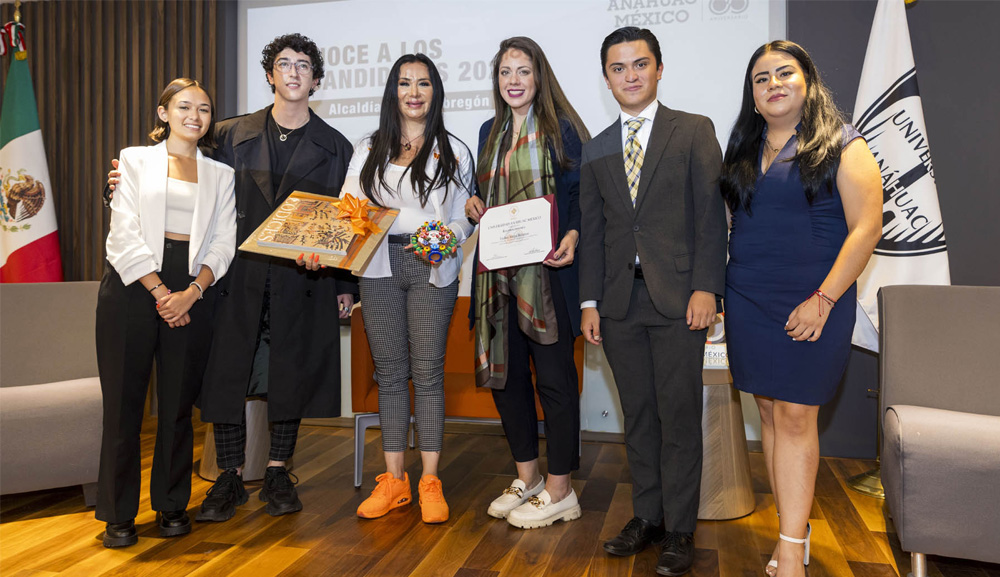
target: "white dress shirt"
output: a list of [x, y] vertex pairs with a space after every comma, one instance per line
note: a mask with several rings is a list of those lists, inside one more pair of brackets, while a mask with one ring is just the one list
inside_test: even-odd
[[629, 129], [625, 121], [636, 118], [645, 119], [636, 134], [636, 137], [645, 155], [645, 153], [650, 136], [652, 124], [657, 110], [659, 106], [659, 102], [655, 100], [643, 110], [638, 115], [634, 116], [622, 111], [620, 115], [621, 129], [621, 135], [623, 151], [628, 137]]
[[[651, 129], [656, 112], [659, 106], [659, 101], [654, 99], [650, 104], [637, 115], [632, 115], [622, 110], [620, 116], [622, 150], [624, 151], [629, 132], [629, 128], [625, 121], [632, 119], [637, 118], [645, 119], [636, 134], [636, 138], [640, 145], [644, 155], [645, 155], [651, 132]], [[581, 302], [581, 309], [597, 307], [597, 301], [592, 300]], [[638, 255], [636, 255], [635, 262], [636, 266], [640, 265]], [[624, 156], [623, 158], [623, 168], [624, 166]]]

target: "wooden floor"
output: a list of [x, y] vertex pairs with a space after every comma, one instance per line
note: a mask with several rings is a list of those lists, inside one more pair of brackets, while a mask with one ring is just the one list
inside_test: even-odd
[[[536, 575], [585, 576], [655, 576], [656, 551], [649, 549], [633, 558], [611, 558], [601, 548], [602, 541], [615, 535], [631, 516], [629, 476], [623, 444], [585, 442], [580, 470], [573, 483], [584, 512], [580, 520], [531, 531], [518, 530], [486, 515], [487, 504], [513, 479], [514, 466], [502, 436], [464, 433], [446, 435], [440, 475], [451, 510], [451, 521], [434, 527], [421, 523], [417, 504], [394, 511], [380, 520], [359, 520], [355, 508], [372, 490], [375, 475], [383, 471], [378, 430], [368, 432], [364, 484], [359, 492], [352, 487], [352, 429], [303, 426], [296, 456], [300, 495], [306, 507], [302, 513], [276, 518], [267, 515], [255, 492], [260, 483], [250, 484], [251, 498], [229, 523], [195, 525], [191, 535], [169, 539], [159, 538], [147, 497], [139, 506], [140, 543], [127, 549], [105, 549], [99, 540], [104, 527], [84, 505], [79, 488], [6, 496], [0, 499], [0, 577], [65, 575], [94, 576], [375, 576], [522, 577]], [[868, 461], [823, 459], [811, 519], [813, 527], [811, 577], [891, 577], [909, 572], [909, 556], [901, 552], [880, 502], [845, 489], [844, 479], [873, 465]], [[760, 454], [751, 454], [757, 509], [749, 517], [725, 522], [700, 522], [696, 534], [697, 558], [691, 577], [760, 577], [777, 535], [776, 517]], [[937, 577], [1000, 577], [1000, 566], [930, 557], [930, 575]], [[210, 484], [196, 477], [189, 513], [193, 514]], [[415, 490], [419, 453], [409, 450], [407, 465]], [[143, 437], [143, 455], [152, 454], [152, 423], [147, 423]], [[151, 456], [143, 461], [143, 494], [147, 494]]]

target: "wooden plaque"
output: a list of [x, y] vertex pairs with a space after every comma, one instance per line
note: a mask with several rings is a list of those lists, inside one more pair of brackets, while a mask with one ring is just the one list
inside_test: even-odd
[[[319, 255], [320, 264], [349, 270], [356, 275], [364, 268], [398, 214], [399, 210], [367, 206], [368, 217], [381, 231], [362, 235], [350, 233], [350, 220], [338, 218], [340, 199], [295, 190], [240, 246], [239, 250], [294, 260], [302, 253]], [[317, 230], [325, 231], [325, 234], [317, 234]], [[289, 229], [297, 234], [288, 234]], [[337, 237], [332, 242], [331, 235]]]

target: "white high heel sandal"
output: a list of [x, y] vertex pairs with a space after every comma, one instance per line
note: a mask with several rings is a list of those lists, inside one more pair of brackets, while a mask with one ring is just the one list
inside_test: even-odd
[[[807, 523], [807, 536], [803, 539], [789, 537], [783, 534], [779, 533], [779, 538], [784, 541], [799, 544], [804, 544], [804, 554], [803, 565], [809, 566], [810, 551], [811, 524]], [[772, 559], [767, 563], [767, 567], [773, 567], [776, 573], [778, 565], [777, 559]], [[766, 574], [770, 575], [770, 573], [765, 570]]]

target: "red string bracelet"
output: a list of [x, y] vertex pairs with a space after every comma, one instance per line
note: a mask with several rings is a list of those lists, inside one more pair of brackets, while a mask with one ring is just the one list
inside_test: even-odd
[[824, 292], [819, 289], [817, 289], [810, 295], [810, 299], [813, 296], [819, 296], [818, 307], [819, 316], [822, 316], [822, 301], [826, 301], [832, 309], [836, 305], [837, 301], [828, 296]]

